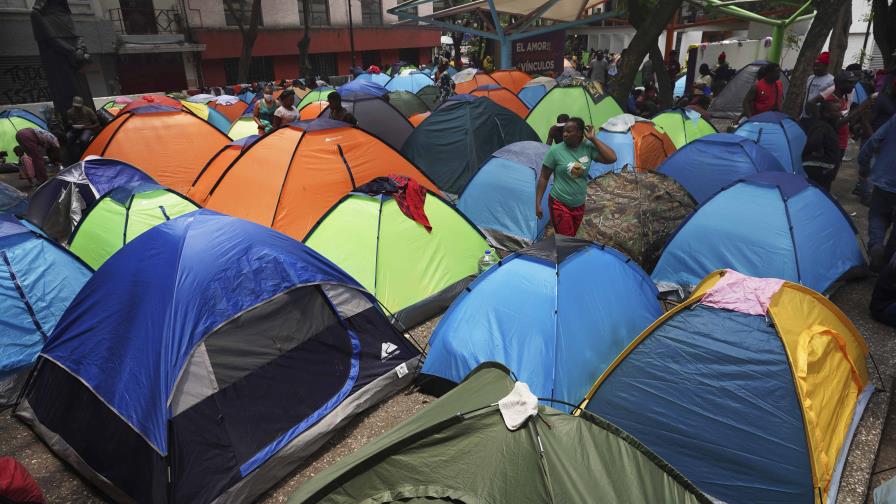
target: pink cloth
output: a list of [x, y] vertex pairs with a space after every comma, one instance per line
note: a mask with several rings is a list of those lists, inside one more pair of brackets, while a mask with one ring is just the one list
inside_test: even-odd
[[772, 298], [783, 285], [784, 280], [769, 278], [759, 278], [747, 276], [727, 268], [723, 277], [711, 288], [706, 292], [701, 301], [702, 304], [713, 307], [753, 315], [765, 315]]

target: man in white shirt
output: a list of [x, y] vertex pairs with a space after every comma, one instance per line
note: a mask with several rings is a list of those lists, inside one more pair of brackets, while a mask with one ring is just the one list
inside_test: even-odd
[[813, 75], [807, 79], [806, 92], [801, 112], [800, 119], [805, 118], [810, 116], [806, 109], [808, 102], [829, 88], [833, 89], [834, 81], [834, 76], [828, 72], [829, 60], [830, 57], [829, 52], [822, 52], [817, 58], [813, 66]]

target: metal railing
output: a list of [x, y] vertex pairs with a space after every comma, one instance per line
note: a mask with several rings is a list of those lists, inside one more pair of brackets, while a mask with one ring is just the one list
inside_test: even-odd
[[[150, 35], [168, 33], [185, 33], [187, 26], [183, 13], [177, 9], [109, 8], [109, 17], [115, 27], [117, 33], [125, 35]], [[190, 28], [202, 28], [201, 12], [199, 9], [188, 9]]]

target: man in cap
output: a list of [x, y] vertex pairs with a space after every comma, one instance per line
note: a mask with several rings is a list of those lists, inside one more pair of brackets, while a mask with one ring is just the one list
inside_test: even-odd
[[66, 121], [69, 125], [69, 129], [66, 133], [67, 143], [74, 148], [75, 152], [68, 153], [73, 157], [80, 157], [80, 155], [95, 135], [100, 125], [96, 114], [91, 108], [84, 105], [83, 99], [79, 96], [74, 96], [72, 102], [72, 106], [66, 113]]
[[813, 65], [813, 74], [807, 79], [805, 100], [801, 112], [801, 119], [809, 117], [809, 113], [806, 109], [808, 103], [812, 98], [822, 94], [820, 93], [834, 85], [834, 76], [829, 73], [828, 69], [830, 58], [830, 52], [822, 52], [816, 59]]

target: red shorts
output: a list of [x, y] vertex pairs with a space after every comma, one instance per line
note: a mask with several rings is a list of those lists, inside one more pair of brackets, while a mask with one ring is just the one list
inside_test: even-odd
[[561, 202], [554, 199], [550, 195], [548, 201], [549, 204], [551, 221], [554, 227], [556, 234], [568, 236], [575, 236], [583, 219], [585, 206], [584, 204], [574, 208], [570, 208]]

